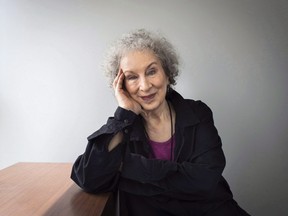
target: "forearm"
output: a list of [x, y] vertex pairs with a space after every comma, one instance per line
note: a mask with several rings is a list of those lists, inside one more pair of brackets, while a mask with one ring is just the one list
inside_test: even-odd
[[169, 161], [155, 160], [148, 159], [142, 156], [132, 154], [132, 158], [127, 161], [127, 159], [123, 165], [122, 177], [138, 183], [140, 184], [153, 186], [158, 193], [162, 191], [161, 193], [172, 197], [177, 195], [181, 196], [187, 194], [187, 199], [202, 199], [208, 196], [213, 188], [217, 185], [222, 176], [222, 172], [225, 165], [225, 159], [221, 147], [217, 147], [201, 155], [190, 162], [186, 162], [178, 163]]
[[114, 118], [110, 117], [105, 125], [104, 125], [97, 131], [88, 137], [88, 144], [84, 153], [78, 157], [74, 164], [71, 176], [74, 181], [83, 189], [95, 192], [101, 192], [108, 191], [115, 187], [119, 174], [119, 170], [122, 160], [122, 150], [124, 137], [123, 130], [128, 131], [137, 115], [132, 112], [119, 108], [115, 111]]
[[107, 150], [105, 147], [105, 142], [99, 143], [93, 143], [89, 142], [86, 150], [83, 154], [78, 157], [73, 166], [71, 177], [80, 187], [87, 191], [96, 193], [101, 192], [106, 192], [114, 190], [117, 184], [119, 172], [118, 172], [121, 162], [122, 158], [121, 154], [122, 150], [121, 146], [119, 145], [109, 152]]

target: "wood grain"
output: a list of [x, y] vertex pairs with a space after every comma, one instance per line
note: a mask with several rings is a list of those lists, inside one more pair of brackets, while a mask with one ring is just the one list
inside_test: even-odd
[[54, 215], [61, 216], [93, 215], [94, 216], [101, 215], [108, 198], [109, 194], [94, 195], [86, 193], [79, 188], [70, 178], [72, 163], [18, 163], [0, 171], [0, 215], [3, 216], [40, 216], [38, 215], [50, 216]]

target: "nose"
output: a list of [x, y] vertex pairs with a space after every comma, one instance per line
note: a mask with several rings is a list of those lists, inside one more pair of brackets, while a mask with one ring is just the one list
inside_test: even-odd
[[139, 89], [142, 91], [147, 91], [151, 88], [152, 84], [150, 83], [149, 79], [148, 79], [145, 77], [144, 77], [140, 79], [140, 84]]

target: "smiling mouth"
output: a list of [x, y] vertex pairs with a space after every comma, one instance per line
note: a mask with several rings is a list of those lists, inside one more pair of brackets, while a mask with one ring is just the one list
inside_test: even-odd
[[141, 96], [141, 99], [146, 102], [149, 102], [150, 101], [155, 97], [156, 93], [153, 94], [152, 94], [145, 96]]

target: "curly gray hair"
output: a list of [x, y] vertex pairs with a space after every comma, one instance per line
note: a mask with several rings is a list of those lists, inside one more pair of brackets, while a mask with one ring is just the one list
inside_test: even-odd
[[110, 88], [118, 72], [121, 59], [126, 53], [132, 50], [139, 50], [141, 51], [147, 49], [152, 51], [159, 59], [165, 72], [169, 79], [170, 85], [176, 85], [176, 78], [179, 73], [178, 65], [179, 67], [179, 59], [177, 54], [174, 48], [171, 43], [167, 41], [165, 37], [155, 34], [144, 29], [140, 29], [124, 35], [112, 45], [106, 54], [105, 60], [103, 66], [105, 73], [109, 79]]

